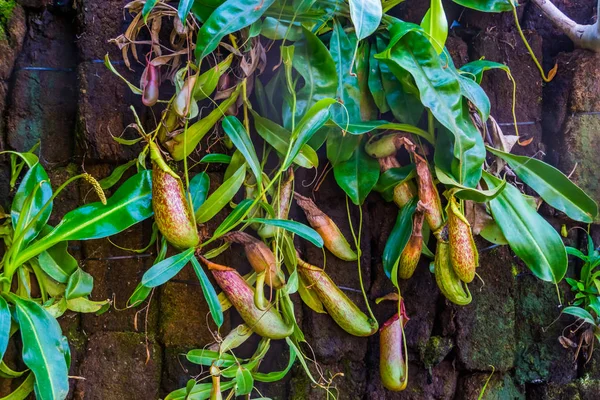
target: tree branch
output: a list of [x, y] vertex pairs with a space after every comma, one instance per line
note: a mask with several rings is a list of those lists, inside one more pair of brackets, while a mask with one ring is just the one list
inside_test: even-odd
[[592, 50], [596, 52], [600, 52], [600, 26], [598, 21], [600, 21], [600, 0], [598, 0], [598, 20], [592, 25], [586, 25], [578, 24], [568, 17], [561, 11], [549, 0], [531, 0], [554, 25], [568, 36], [574, 43], [578, 47]]

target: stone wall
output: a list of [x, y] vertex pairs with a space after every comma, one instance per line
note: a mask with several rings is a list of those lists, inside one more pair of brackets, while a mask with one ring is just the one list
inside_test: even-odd
[[[565, 316], [555, 321], [560, 312], [555, 287], [535, 279], [507, 248], [490, 249], [481, 241], [481, 281], [472, 284], [473, 302], [467, 307], [456, 307], [441, 297], [425, 262], [410, 281], [401, 283], [411, 321], [407, 326], [410, 373], [408, 390], [395, 394], [383, 390], [378, 377], [378, 337], [357, 338], [346, 335], [327, 315], [316, 314], [298, 304], [298, 316], [324, 374], [344, 373], [335, 380], [340, 399], [476, 399], [493, 371], [483, 399], [595, 399], [600, 388], [600, 352], [587, 364], [573, 362], [573, 353], [560, 345], [557, 338], [573, 320]], [[101, 60], [107, 52], [115, 61], [120, 59], [120, 52], [106, 40], [118, 36], [128, 24], [122, 10], [123, 0], [79, 0], [75, 1], [19, 0], [0, 45], [0, 149], [27, 150], [41, 138], [40, 157], [56, 186], [82, 168], [99, 178], [106, 177], [115, 166], [133, 158], [138, 148], [118, 145], [110, 135], [120, 135], [132, 118], [128, 108], [133, 103], [144, 118], [151, 118], [123, 83], [104, 67]], [[152, 260], [152, 252], [134, 255], [118, 249], [105, 240], [70, 244], [72, 253], [81, 260], [81, 265], [96, 278], [93, 299], [113, 299], [115, 307], [101, 316], [68, 314], [60, 320], [72, 344], [73, 362], [71, 399], [156, 399], [177, 388], [201, 371], [182, 357], [187, 350], [205, 346], [214, 340], [207, 326], [207, 308], [193, 272], [185, 270], [153, 294], [151, 302], [138, 309], [124, 309], [126, 301]], [[447, 43], [457, 65], [483, 57], [508, 64], [518, 85], [517, 114], [521, 136], [534, 139], [528, 147], [517, 147], [516, 152], [543, 158], [560, 168], [600, 200], [600, 185], [595, 174], [600, 147], [595, 141], [600, 134], [599, 57], [573, 48], [571, 43], [540, 16], [534, 6], [526, 3], [518, 12], [528, 38], [547, 70], [558, 62], [558, 74], [554, 81], [544, 85], [515, 28], [511, 15], [482, 15], [447, 3], [449, 20], [458, 22]], [[390, 292], [392, 288], [381, 267], [381, 255], [397, 210], [373, 194], [364, 207], [364, 220], [362, 272], [371, 300]], [[492, 113], [508, 133], [513, 133], [511, 109], [512, 85], [502, 72], [489, 72], [482, 83], [492, 101]], [[320, 399], [325, 393], [312, 387], [300, 368], [295, 368], [283, 382], [259, 386], [264, 395], [277, 399]], [[316, 201], [349, 234], [344, 200], [331, 175], [316, 195]], [[328, 257], [328, 272], [356, 303], [362, 304], [356, 265]], [[594, 13], [594, 0], [555, 0], [558, 5], [581, 23], [589, 23]], [[113, 238], [113, 242], [128, 248], [142, 248], [149, 241], [150, 225], [143, 224]], [[90, 188], [84, 185], [58, 197], [56, 218], [82, 202], [93, 200]], [[418, 23], [429, 2], [410, 0], [399, 7], [398, 17]], [[10, 195], [7, 159], [3, 157], [0, 169], [0, 204], [6, 206]], [[280, 357], [286, 346], [275, 344], [264, 368], [281, 369], [288, 359]], [[221, 261], [242, 269], [248, 267], [240, 249], [235, 247]], [[374, 307], [378, 319], [383, 322], [393, 314], [395, 305], [384, 303]], [[547, 207], [543, 213], [556, 227], [569, 222]], [[304, 250], [309, 262], [320, 264], [322, 253], [309, 246]], [[222, 334], [240, 322], [238, 315], [229, 313]], [[583, 241], [574, 229], [566, 240], [573, 246]], [[122, 74], [133, 80], [141, 73], [116, 66]], [[214, 186], [223, 176], [218, 169], [210, 175]], [[252, 354], [254, 341], [242, 347], [241, 352]], [[312, 172], [298, 175], [299, 180], [313, 181]], [[568, 286], [560, 285], [564, 301], [569, 299]], [[0, 381], [0, 393], [9, 389], [10, 383]], [[593, 236], [600, 240], [600, 229], [592, 227]], [[293, 217], [302, 218], [298, 210], [292, 210]]]

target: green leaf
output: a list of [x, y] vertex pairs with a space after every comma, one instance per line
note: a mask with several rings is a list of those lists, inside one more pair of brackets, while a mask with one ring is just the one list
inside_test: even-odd
[[20, 384], [18, 388], [13, 391], [8, 395], [2, 398], [2, 400], [23, 400], [27, 399], [34, 390], [35, 381], [35, 377], [33, 373], [29, 373], [24, 381]]
[[444, 171], [437, 167], [436, 168], [436, 176], [441, 183], [448, 187], [453, 188], [455, 197], [464, 200], [471, 200], [479, 203], [483, 203], [493, 199], [501, 193], [507, 183], [504, 179], [501, 184], [494, 188], [489, 190], [482, 190], [474, 188], [470, 188], [462, 185], [455, 181], [451, 176], [447, 175]]
[[583, 319], [584, 321], [593, 325], [596, 325], [595, 320], [591, 314], [583, 308], [571, 306], [568, 306], [563, 309], [562, 313], [572, 315], [580, 319]]
[[286, 169], [291, 165], [294, 159], [299, 153], [300, 150], [311, 138], [329, 119], [329, 107], [337, 101], [331, 98], [324, 98], [315, 103], [305, 114], [292, 134], [292, 142], [293, 142], [289, 156], [283, 168]]
[[44, 400], [65, 399], [69, 391], [68, 372], [68, 345], [65, 349], [65, 339], [62, 334], [60, 326], [56, 320], [38, 304], [30, 300], [23, 299], [10, 293], [9, 298], [15, 304], [16, 314], [20, 329], [23, 346], [22, 357], [25, 364], [35, 375], [35, 386], [38, 399]]
[[369, 53], [369, 74], [367, 80], [370, 93], [371, 92], [374, 101], [380, 113], [385, 113], [391, 110], [390, 109], [386, 97], [380, 70], [380, 61], [374, 57], [377, 52], [376, 45], [371, 45]]
[[436, 119], [454, 134], [454, 156], [459, 161], [457, 171], [452, 172], [459, 183], [468, 187], [475, 187], [481, 178], [482, 167], [485, 157], [485, 147], [480, 133], [470, 119], [468, 107], [463, 99], [460, 83], [456, 73], [449, 70], [450, 66], [447, 61], [441, 58], [418, 26], [409, 23], [399, 22], [392, 26], [393, 37], [387, 49], [376, 56], [387, 63], [396, 75], [398, 67], [409, 72], [413, 77], [420, 92], [421, 103], [430, 109]]
[[504, 71], [508, 74], [510, 74], [510, 69], [504, 64], [486, 60], [477, 60], [466, 64], [460, 67], [460, 71], [465, 73], [465, 75], [469, 75], [480, 85], [483, 77], [483, 73], [488, 70], [496, 69], [500, 69]]
[[[414, 93], [410, 91], [406, 81], [410, 78], [412, 79], [408, 73], [399, 68], [395, 71], [392, 71], [389, 65], [385, 62], [378, 63], [382, 85], [384, 91], [387, 104], [394, 117], [400, 122], [414, 125], [418, 124], [424, 109], [422, 102], [419, 100], [418, 93]], [[385, 50], [386, 45], [381, 35], [377, 35], [376, 40], [377, 47], [379, 51]], [[377, 59], [377, 54], [373, 56]]]
[[309, 241], [319, 248], [322, 248], [324, 244], [323, 240], [317, 232], [313, 229], [301, 223], [295, 221], [278, 219], [273, 219], [256, 218], [248, 220], [249, 223], [260, 223], [273, 226], [284, 229], [296, 234], [301, 237]]
[[194, 211], [197, 212], [200, 207], [206, 200], [210, 187], [210, 177], [206, 172], [202, 172], [195, 175], [190, 181], [189, 186], [189, 190], [191, 194], [192, 199], [192, 203]]
[[492, 13], [508, 11], [512, 10], [511, 0], [452, 0], [456, 3], [465, 7], [477, 10], [479, 11]]
[[352, 122], [361, 122], [360, 107], [360, 94], [358, 78], [353, 69], [354, 54], [357, 44], [356, 36], [346, 34], [341, 24], [334, 20], [332, 36], [330, 40], [330, 53], [336, 65], [337, 79], [337, 91], [336, 98], [339, 102], [332, 106], [330, 111], [332, 120], [343, 129]]
[[92, 301], [84, 297], [78, 297], [67, 301], [67, 308], [72, 311], [80, 313], [96, 313], [99, 315], [106, 311], [110, 305], [110, 300], [98, 301]]
[[431, 0], [429, 9], [421, 22], [421, 26], [428, 35], [432, 44], [435, 48], [438, 54], [442, 54], [448, 35], [448, 25], [443, 5], [441, 0]]
[[[53, 279], [61, 283], [67, 283], [71, 274], [77, 270], [78, 266], [78, 262], [72, 255], [68, 253], [68, 242], [64, 241], [58, 243], [40, 254], [38, 257], [39, 264], [43, 271]], [[48, 232], [53, 228], [47, 226]]]
[[221, 119], [228, 108], [237, 101], [239, 94], [239, 87], [226, 99], [222, 102], [213, 110], [209, 114], [188, 127], [186, 131], [174, 137], [165, 143], [175, 161], [180, 161], [191, 154], [207, 133], [211, 131], [217, 122]]
[[378, 161], [368, 155], [365, 151], [363, 146], [359, 146], [350, 159], [344, 162], [334, 166], [334, 173], [335, 179], [338, 184], [350, 198], [355, 205], [362, 205], [368, 195], [377, 183], [380, 175], [380, 166]]
[[[115, 69], [110, 60], [109, 57], [108, 53], [107, 53], [104, 58], [104, 65], [114, 74], [127, 84], [131, 91], [135, 94], [140, 95], [143, 93], [142, 90], [131, 83], [126, 79]], [[149, 0], [145, 5], [145, 7], [152, 3], [156, 3], [156, 0]]]
[[254, 385], [254, 380], [251, 372], [247, 369], [243, 367], [238, 367], [236, 374], [236, 396], [240, 396], [249, 394], [252, 390]]
[[[271, 120], [262, 117], [252, 110], [251, 111], [255, 124], [255, 128], [259, 135], [270, 145], [275, 149], [282, 159], [287, 152], [291, 136], [291, 132]], [[303, 145], [298, 154], [293, 160], [294, 163], [305, 168], [311, 168], [318, 167], [318, 157], [316, 152], [308, 145]]]
[[200, 163], [216, 163], [229, 164], [231, 161], [231, 156], [224, 154], [215, 153], [211, 153], [204, 156], [200, 161]]
[[372, 34], [378, 28], [381, 21], [383, 12], [382, 9], [382, 5], [380, 0], [349, 0], [350, 10], [350, 16], [356, 32], [358, 39], [361, 40]]
[[394, 190], [396, 186], [409, 180], [416, 176], [415, 164], [411, 164], [406, 166], [397, 168], [391, 168], [381, 173], [377, 183], [373, 189], [381, 194], [384, 199], [389, 202], [393, 200]]
[[327, 137], [326, 146], [327, 158], [334, 167], [341, 163], [350, 159], [359, 145], [362, 138], [360, 135], [356, 135], [345, 133], [340, 129], [336, 129], [332, 129]]
[[290, 370], [294, 363], [296, 359], [296, 355], [295, 351], [291, 348], [289, 348], [290, 355], [289, 356], [289, 361], [287, 366], [284, 370], [280, 371], [272, 372], [268, 373], [254, 372], [253, 376], [256, 381], [263, 382], [276, 382], [284, 378]]
[[244, 163], [235, 173], [213, 192], [203, 204], [199, 208], [195, 213], [196, 221], [199, 223], [204, 223], [212, 218], [231, 201], [242, 185], [245, 177], [246, 168]]
[[360, 104], [360, 111], [361, 119], [365, 121], [374, 120], [378, 117], [378, 110], [373, 97], [370, 91], [369, 87], [370, 71], [369, 67], [370, 49], [371, 47], [367, 40], [360, 42], [356, 56], [356, 73], [358, 77]]
[[[52, 209], [52, 203], [37, 217], [36, 216], [42, 209], [45, 204], [52, 198], [52, 188], [47, 174], [41, 164], [36, 163], [24, 176], [12, 202], [11, 213], [12, 224], [15, 231], [15, 236], [19, 235], [34, 218], [36, 219], [32, 227], [27, 230], [19, 247], [24, 247], [39, 234], [46, 224], [51, 213]], [[28, 201], [27, 199], [30, 195], [34, 196]]]
[[598, 214], [598, 207], [597, 203], [560, 171], [554, 167], [537, 159], [533, 158], [506, 153], [488, 146], [488, 151], [506, 161], [517, 176], [540, 195], [546, 202], [556, 209], [563, 212], [572, 219], [587, 223], [593, 223]]
[[[534, 274], [540, 279], [554, 283], [560, 282], [565, 275], [568, 263], [566, 250], [561, 238], [557, 231], [529, 205], [519, 190], [509, 184], [497, 197], [489, 202], [492, 214], [514, 253], [521, 258]], [[503, 182], [485, 171], [483, 175], [485, 181], [490, 189], [495, 188]]]
[[218, 328], [220, 328], [224, 321], [223, 311], [216, 292], [207, 275], [200, 264], [195, 257], [191, 257], [191, 262], [195, 272], [199, 280], [202, 289], [203, 295], [208, 305], [212, 317]]
[[412, 219], [417, 207], [417, 199], [413, 199], [402, 208], [399, 212], [394, 226], [387, 240], [382, 257], [384, 271], [387, 277], [390, 278], [394, 286], [398, 287], [398, 266], [401, 254], [409, 240], [412, 233]]
[[262, 185], [262, 169], [252, 142], [248, 133], [237, 117], [233, 116], [227, 116], [223, 119], [222, 126], [223, 124], [223, 129], [235, 146], [242, 154], [253, 172], [259, 187]]
[[213, 11], [198, 32], [197, 37], [195, 54], [198, 64], [207, 55], [214, 51], [223, 37], [229, 34], [240, 30], [250, 25], [259, 19], [266, 10], [273, 4], [274, 0], [266, 0], [259, 2], [251, 0], [227, 0]]
[[147, 19], [150, 13], [155, 6], [157, 4], [158, 0], [147, 0], [144, 5], [143, 9], [142, 10], [142, 14], [145, 24], [147, 21]]
[[8, 345], [9, 337], [10, 339], [11, 321], [11, 312], [9, 308], [8, 304], [4, 298], [0, 297], [0, 360], [3, 358]]
[[219, 237], [228, 232], [241, 222], [241, 220], [246, 214], [251, 207], [254, 201], [253, 199], [243, 199], [234, 209], [217, 228], [213, 233], [213, 237]]
[[194, 0], [180, 0], [178, 8], [178, 14], [179, 18], [183, 24], [184, 25], [185, 25], [187, 17], [189, 14], [194, 3]]
[[101, 188], [105, 190], [110, 188], [114, 186], [122, 177], [125, 172], [131, 167], [137, 163], [137, 158], [115, 168], [111, 174], [107, 177], [99, 181]]
[[128, 300], [127, 307], [136, 307], [142, 303], [151, 293], [152, 289], [140, 283], [137, 286], [132, 294]]
[[128, 179], [107, 201], [106, 206], [99, 202], [85, 205], [67, 213], [59, 224], [51, 232], [22, 251], [17, 258], [16, 265], [20, 265], [26, 261], [62, 241], [73, 240], [85, 240], [103, 238], [120, 232], [139, 222], [143, 221], [153, 215], [151, 200], [151, 171], [145, 170]]
[[[320, 100], [327, 98], [335, 98], [337, 90], [337, 76], [335, 63], [331, 55], [326, 47], [317, 36], [307, 29], [303, 28], [304, 39], [295, 43], [293, 66], [296, 70], [304, 79], [305, 85], [297, 92], [296, 113], [296, 117], [301, 117], [316, 103]], [[283, 126], [290, 127], [287, 121]]]
[[[185, 387], [172, 392], [168, 394], [165, 400], [208, 400], [211, 394], [212, 388], [212, 383], [201, 383], [203, 384], [198, 384], [192, 389], [191, 393], [187, 394], [187, 388]], [[221, 391], [223, 392], [228, 390], [234, 387], [236, 381], [221, 381]]]
[[145, 272], [140, 283], [147, 287], [152, 288], [163, 284], [168, 281], [180, 272], [187, 263], [191, 260], [194, 255], [195, 249], [191, 248], [180, 253], [170, 257], [152, 266], [149, 270]]
[[196, 349], [188, 351], [186, 355], [187, 360], [194, 364], [206, 366], [210, 366], [214, 364], [220, 368], [226, 368], [237, 364], [238, 359], [232, 355], [228, 353], [219, 354], [220, 352], [203, 349]]
[[67, 300], [90, 295], [93, 288], [93, 277], [89, 274], [84, 271], [79, 267], [70, 277], [68, 281], [65, 293], [65, 297]]

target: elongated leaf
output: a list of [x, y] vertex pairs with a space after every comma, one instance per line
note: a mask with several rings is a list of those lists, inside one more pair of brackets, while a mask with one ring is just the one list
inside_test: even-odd
[[267, 373], [256, 372], [252, 373], [255, 380], [261, 382], [276, 382], [284, 378], [290, 370], [294, 363], [296, 359], [296, 354], [293, 348], [289, 348], [290, 355], [289, 357], [289, 361], [287, 366], [284, 370], [280, 371]]
[[[326, 47], [317, 36], [307, 29], [303, 28], [304, 39], [295, 43], [295, 48], [293, 62], [293, 67], [304, 79], [305, 84], [297, 93], [296, 116], [301, 117], [317, 102], [322, 99], [335, 97], [337, 89], [337, 79], [335, 63], [331, 55]], [[284, 126], [291, 129], [287, 121], [291, 118], [288, 116], [285, 120]]]
[[410, 165], [398, 168], [391, 168], [381, 173], [377, 183], [373, 189], [381, 194], [384, 199], [389, 202], [393, 200], [393, 193], [396, 186], [409, 180], [416, 176], [415, 164], [410, 164]]
[[274, 0], [266, 0], [258, 2], [254, 0], [227, 0], [213, 11], [198, 32], [196, 46], [195, 55], [198, 63], [206, 56], [217, 48], [222, 38], [229, 34], [240, 30], [250, 25], [260, 18], [265, 11], [273, 4]]
[[[39, 264], [43, 271], [53, 279], [61, 283], [66, 283], [73, 272], [77, 271], [78, 265], [77, 260], [72, 255], [68, 253], [68, 242], [64, 241], [58, 243], [40, 254], [38, 258]], [[53, 228], [47, 226], [48, 232]]]
[[0, 361], [4, 356], [4, 354], [7, 348], [10, 336], [11, 324], [11, 313], [8, 304], [4, 298], [0, 297]]
[[247, 369], [243, 367], [238, 367], [236, 374], [236, 395], [240, 396], [249, 394], [252, 390], [254, 385], [254, 380], [251, 372]]
[[369, 65], [370, 51], [370, 44], [366, 41], [359, 42], [359, 44], [356, 56], [356, 73], [358, 78], [360, 101], [360, 113], [361, 119], [365, 121], [378, 119], [378, 108], [370, 91], [368, 82], [370, 75]]
[[107, 177], [99, 181], [101, 188], [105, 190], [110, 188], [114, 186], [122, 177], [125, 172], [131, 167], [137, 163], [137, 158], [115, 168], [111, 174]]
[[474, 9], [479, 11], [486, 12], [494, 13], [499, 12], [508, 11], [512, 10], [511, 1], [513, 0], [452, 0], [456, 3], [465, 7]]
[[369, 75], [367, 81], [369, 89], [373, 97], [373, 99], [380, 113], [385, 113], [391, 110], [390, 109], [386, 97], [381, 74], [380, 69], [380, 61], [374, 57], [378, 51], [376, 45], [371, 45], [369, 52]]
[[203, 295], [208, 305], [212, 317], [216, 325], [220, 328], [224, 321], [223, 311], [216, 292], [207, 275], [200, 264], [195, 257], [191, 257], [191, 262], [195, 272], [199, 280], [202, 289]]
[[[104, 65], [114, 74], [127, 84], [131, 91], [135, 94], [141, 95], [143, 93], [142, 90], [131, 83], [126, 79], [115, 69], [110, 60], [109, 57], [108, 52], [105, 56], [104, 61]], [[149, 0], [146, 4], [146, 6], [153, 2]], [[153, 1], [156, 2], [156, 0]]]
[[519, 178], [534, 190], [549, 204], [558, 210], [563, 212], [572, 219], [591, 224], [598, 215], [598, 207], [597, 203], [560, 171], [554, 167], [537, 159], [508, 153], [489, 147], [488, 151], [506, 161]]
[[225, 154], [213, 153], [212, 154], [208, 154], [203, 157], [200, 161], [202, 163], [216, 163], [229, 164], [231, 161], [231, 156]]
[[196, 349], [188, 351], [186, 355], [187, 360], [193, 363], [198, 365], [209, 366], [214, 364], [220, 368], [226, 368], [237, 364], [237, 359], [233, 355], [226, 353], [220, 354], [219, 352], [205, 349]]
[[361, 142], [362, 137], [358, 135], [353, 135], [346, 133], [340, 129], [333, 128], [327, 137], [326, 146], [327, 158], [334, 167], [341, 163], [350, 159]]
[[370, 35], [378, 28], [381, 21], [383, 11], [381, 1], [379, 0], [349, 0], [350, 10], [350, 16], [355, 28], [356, 34], [360, 41]]
[[338, 102], [331, 107], [331, 117], [343, 130], [349, 123], [361, 121], [360, 108], [360, 94], [358, 78], [353, 68], [354, 54], [357, 44], [356, 37], [352, 34], [346, 34], [341, 24], [334, 20], [334, 26], [330, 43], [330, 53], [336, 65], [337, 77], [337, 96]]
[[583, 319], [584, 321], [593, 325], [596, 325], [595, 321], [593, 317], [589, 312], [584, 309], [580, 307], [572, 306], [568, 306], [563, 309], [562, 313], [572, 315], [580, 319]]
[[393, 36], [387, 49], [376, 56], [383, 60], [397, 73], [394, 68], [398, 67], [409, 72], [413, 77], [419, 89], [421, 102], [430, 109], [436, 119], [454, 135], [454, 156], [459, 161], [457, 170], [452, 173], [460, 184], [469, 187], [475, 187], [481, 178], [482, 165], [485, 157], [485, 149], [481, 135], [470, 119], [468, 108], [463, 99], [460, 83], [455, 72], [449, 71], [448, 62], [440, 58], [434, 48], [418, 26], [409, 23], [399, 22], [392, 27]]
[[187, 263], [191, 260], [194, 255], [195, 249], [191, 248], [180, 253], [170, 257], [154, 265], [143, 275], [141, 283], [143, 285], [150, 288], [162, 285], [163, 284], [168, 281], [180, 272]]
[[368, 195], [377, 183], [380, 175], [380, 166], [378, 161], [368, 155], [365, 151], [363, 146], [359, 146], [349, 160], [334, 166], [334, 173], [335, 179], [338, 184], [350, 198], [355, 205], [362, 205]]
[[205, 201], [207, 197], [210, 186], [210, 179], [209, 175], [205, 171], [195, 175], [190, 181], [190, 191], [192, 198], [192, 203], [195, 213], [199, 208]]
[[[52, 196], [52, 188], [47, 174], [41, 164], [37, 163], [25, 174], [14, 198], [11, 209], [11, 216], [12, 224], [16, 234], [20, 234], [33, 219], [42, 209]], [[25, 232], [22, 242], [18, 245], [24, 247], [39, 234], [47, 222], [52, 210], [52, 204], [41, 213], [32, 227]], [[27, 202], [27, 198], [35, 191], [34, 197]], [[20, 223], [20, 229], [16, 229]], [[27, 208], [24, 207], [28, 204]]]
[[[291, 136], [291, 132], [271, 120], [262, 117], [252, 110], [251, 110], [254, 120], [256, 130], [263, 139], [276, 150], [280, 157], [283, 157], [286, 153], [288, 149]], [[318, 157], [315, 151], [308, 145], [303, 145], [298, 154], [293, 160], [294, 163], [306, 168], [318, 167]]]
[[448, 25], [443, 5], [441, 0], [431, 0], [429, 9], [421, 22], [421, 26], [428, 35], [429, 35], [430, 39], [438, 54], [442, 54], [448, 34]]
[[158, 1], [159, 0], [147, 0], [144, 5], [143, 9], [142, 10], [142, 14], [144, 21], [145, 22], [146, 22], [149, 15], [152, 10], [155, 6]]
[[99, 202], [85, 205], [67, 213], [61, 222], [48, 234], [28, 247], [16, 258], [19, 265], [62, 241], [73, 240], [85, 240], [102, 238], [116, 234], [139, 222], [143, 221], [153, 215], [151, 203], [151, 171], [145, 170], [128, 179], [107, 201], [106, 206]]
[[488, 70], [495, 69], [500, 69], [510, 74], [510, 69], [504, 64], [499, 63], [487, 60], [477, 60], [466, 64], [460, 67], [460, 71], [464, 72], [468, 77], [469, 75], [479, 84], [481, 84], [484, 72]]
[[254, 201], [253, 199], [243, 199], [234, 209], [216, 229], [213, 235], [215, 237], [219, 237], [228, 232], [236, 226], [246, 214], [251, 207]]
[[217, 122], [223, 117], [225, 112], [231, 105], [235, 103], [239, 94], [239, 86], [229, 97], [222, 102], [213, 110], [209, 114], [188, 127], [187, 131], [174, 137], [165, 144], [175, 161], [180, 161], [191, 154], [207, 133], [211, 131]]
[[82, 313], [96, 313], [99, 315], [106, 311], [110, 305], [110, 301], [106, 300], [102, 301], [92, 301], [84, 297], [79, 297], [66, 301], [67, 309], [75, 312]]
[[306, 113], [302, 119], [298, 124], [295, 131], [292, 134], [293, 144], [287, 160], [283, 169], [287, 169], [292, 163], [294, 159], [302, 148], [311, 138], [329, 119], [329, 107], [336, 102], [331, 98], [324, 98], [315, 103]]
[[454, 195], [458, 198], [464, 200], [470, 200], [481, 203], [491, 200], [500, 194], [506, 185], [507, 184], [505, 180], [495, 188], [488, 190], [482, 190], [474, 188], [465, 187], [457, 182], [443, 171], [439, 168], [436, 167], [436, 176], [440, 182], [447, 186], [454, 188]]
[[324, 244], [323, 240], [317, 232], [313, 229], [301, 223], [295, 221], [278, 219], [273, 219], [255, 218], [248, 221], [248, 222], [253, 223], [261, 223], [274, 226], [280, 228], [282, 228], [296, 234], [301, 237], [309, 241], [319, 248], [322, 248]]
[[[418, 94], [410, 91], [407, 84], [407, 80], [412, 79], [407, 72], [399, 68], [393, 71], [387, 63], [382, 60], [377, 61], [383, 61], [378, 63], [382, 85], [387, 103], [393, 115], [399, 122], [414, 125], [418, 124], [424, 111], [423, 103], [419, 100]], [[376, 38], [377, 50], [384, 51], [386, 47], [386, 43], [380, 34]]]
[[[493, 200], [489, 204], [494, 218], [515, 254], [522, 259], [534, 274], [540, 279], [554, 283], [558, 283], [565, 275], [568, 263], [565, 247], [558, 232], [533, 209], [529, 205], [518, 189], [511, 185], [506, 185], [505, 189]], [[488, 173], [484, 172], [483, 177], [489, 188], [494, 188], [500, 185], [502, 181]]]
[[231, 140], [237, 149], [241, 152], [254, 174], [258, 185], [261, 186], [262, 182], [262, 170], [253, 144], [248, 133], [237, 117], [233, 116], [226, 116], [223, 120], [223, 128], [225, 132]]
[[195, 213], [197, 223], [205, 223], [213, 217], [231, 201], [242, 185], [245, 177], [246, 168], [244, 163], [238, 170], [217, 189], [208, 198]]
[[178, 14], [179, 18], [182, 22], [185, 25], [187, 17], [189, 14], [194, 3], [194, 0], [180, 0], [178, 8]]
[[35, 375], [35, 386], [38, 399], [46, 400], [65, 399], [69, 391], [68, 374], [67, 351], [61, 329], [57, 321], [45, 311], [43, 307], [34, 302], [11, 294], [10, 299], [15, 304], [16, 314], [20, 329], [23, 346], [22, 358], [25, 364]]
[[93, 287], [93, 277], [89, 274], [84, 271], [79, 267], [70, 277], [68, 281], [65, 293], [65, 298], [68, 300], [90, 295]]
[[[196, 384], [189, 394], [186, 387], [182, 388], [172, 392], [164, 399], [167, 400], [206, 400], [210, 397], [212, 389], [212, 383], [203, 383], [199, 384]], [[232, 380], [233, 381], [227, 381], [221, 382], [221, 391], [223, 392], [228, 390], [234, 387], [236, 381]]]
[[412, 219], [417, 206], [417, 200], [413, 199], [402, 208], [399, 212], [394, 226], [386, 243], [382, 258], [384, 271], [387, 277], [391, 279], [392, 282], [397, 288], [398, 284], [398, 266], [401, 254], [409, 240], [412, 233]]

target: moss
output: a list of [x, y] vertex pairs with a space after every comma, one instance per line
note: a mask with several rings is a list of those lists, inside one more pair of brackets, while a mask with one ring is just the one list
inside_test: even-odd
[[8, 23], [12, 15], [14, 8], [16, 4], [15, 0], [0, 0], [0, 40], [4, 39], [6, 35], [5, 31]]
[[432, 336], [429, 340], [424, 348], [421, 353], [422, 361], [426, 368], [430, 368], [435, 366], [441, 362], [447, 355], [451, 351], [454, 346], [451, 338], [446, 338], [438, 336]]

